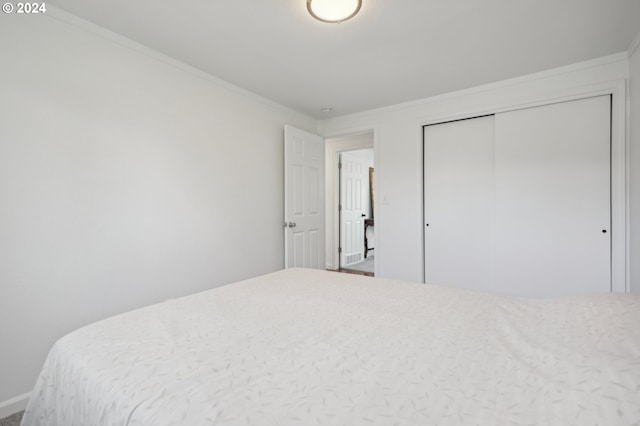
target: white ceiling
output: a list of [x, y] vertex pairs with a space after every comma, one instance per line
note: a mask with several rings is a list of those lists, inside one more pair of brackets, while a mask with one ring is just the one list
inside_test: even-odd
[[[315, 20], [306, 12], [306, 0], [54, 0], [49, 3], [252, 92], [316, 118], [327, 118], [418, 99], [625, 51], [640, 30], [640, 0], [364, 0], [361, 12], [352, 20], [339, 24], [326, 24]], [[334, 108], [330, 114], [319, 111], [325, 105]]]

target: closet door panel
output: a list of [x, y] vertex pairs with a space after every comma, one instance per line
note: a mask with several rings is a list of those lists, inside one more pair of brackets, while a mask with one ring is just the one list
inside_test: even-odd
[[494, 116], [476, 118], [424, 127], [424, 182], [425, 242], [425, 283], [452, 286], [476, 290], [493, 289], [494, 273], [493, 268], [494, 222]]
[[496, 284], [500, 292], [524, 296], [553, 296], [610, 291], [610, 222], [610, 96], [592, 98], [555, 104], [497, 114], [495, 118], [495, 156]]

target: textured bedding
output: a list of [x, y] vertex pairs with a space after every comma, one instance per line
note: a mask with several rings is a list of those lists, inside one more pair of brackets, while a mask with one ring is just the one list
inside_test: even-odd
[[36, 385], [23, 420], [23, 426], [174, 425], [274, 426], [295, 425], [635, 425], [640, 424], [640, 295], [612, 294], [545, 300], [518, 299], [414, 283], [313, 270], [290, 269], [136, 310], [86, 326], [60, 339], [51, 349]]

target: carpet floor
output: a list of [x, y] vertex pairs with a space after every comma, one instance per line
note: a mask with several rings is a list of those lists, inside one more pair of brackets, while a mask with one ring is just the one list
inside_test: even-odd
[[25, 411], [21, 411], [10, 416], [0, 419], [0, 426], [19, 426], [23, 415]]

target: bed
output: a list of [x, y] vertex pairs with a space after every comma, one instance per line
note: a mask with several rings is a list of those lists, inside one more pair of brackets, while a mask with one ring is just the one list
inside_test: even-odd
[[175, 425], [273, 426], [296, 425], [625, 425], [640, 424], [640, 294], [608, 294], [544, 300], [510, 298], [422, 284], [316, 270], [288, 269], [122, 314], [76, 330], [55, 343], [44, 364], [23, 419], [22, 426]]

